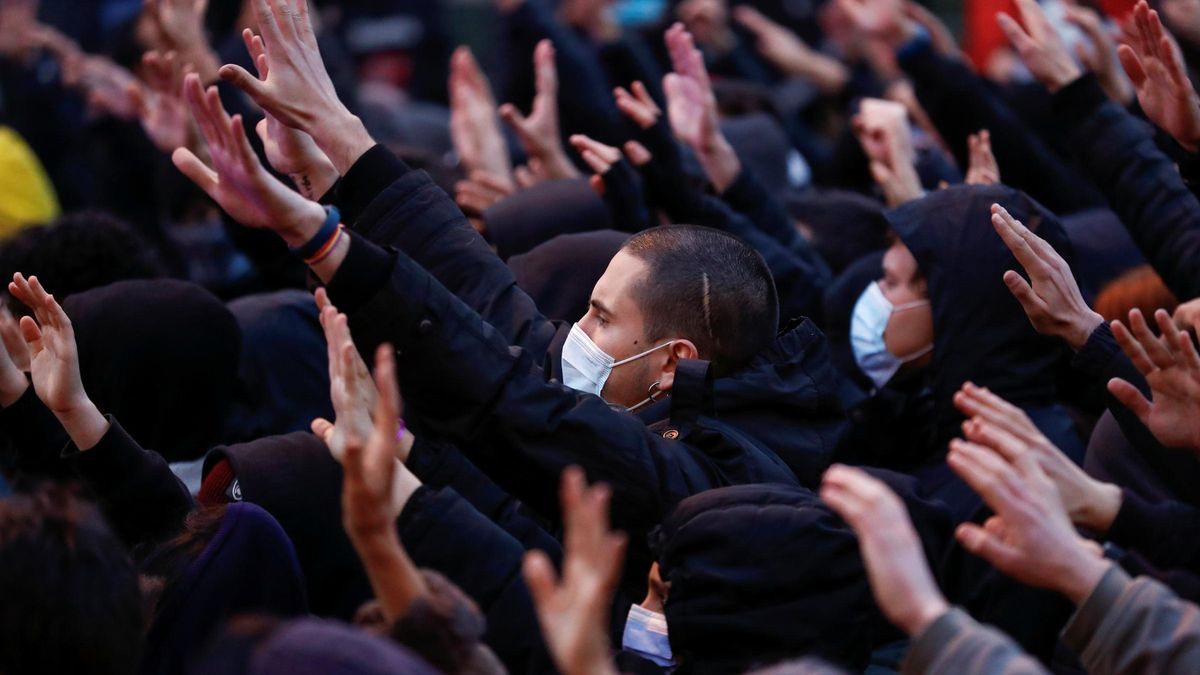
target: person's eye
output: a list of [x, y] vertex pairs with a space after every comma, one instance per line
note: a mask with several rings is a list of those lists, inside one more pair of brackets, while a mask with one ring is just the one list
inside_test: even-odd
[[597, 315], [597, 321], [601, 327], [606, 327], [610, 322], [602, 315]]

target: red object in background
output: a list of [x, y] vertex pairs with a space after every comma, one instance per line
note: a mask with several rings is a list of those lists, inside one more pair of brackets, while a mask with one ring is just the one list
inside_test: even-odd
[[[982, 71], [996, 48], [1009, 46], [1007, 41], [996, 20], [996, 15], [1001, 12], [1005, 12], [1014, 17], [1018, 16], [1014, 0], [966, 0], [964, 8], [964, 49], [968, 57], [978, 70]], [[1123, 20], [1132, 10], [1138, 0], [1098, 0], [1099, 9], [1108, 16], [1118, 21]]]

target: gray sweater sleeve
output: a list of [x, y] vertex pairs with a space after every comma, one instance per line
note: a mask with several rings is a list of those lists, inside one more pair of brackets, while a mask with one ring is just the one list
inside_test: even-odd
[[1010, 638], [994, 628], [978, 623], [962, 610], [955, 608], [945, 613], [914, 640], [902, 666], [901, 675], [1049, 675], [1038, 660], [1027, 654]]
[[1064, 642], [1079, 655], [1086, 670], [1092, 675], [1158, 673], [1170, 674], [1200, 672], [1200, 608], [1177, 597], [1166, 587], [1154, 580], [1144, 577], [1132, 579], [1115, 564], [1071, 620], [1064, 633]]

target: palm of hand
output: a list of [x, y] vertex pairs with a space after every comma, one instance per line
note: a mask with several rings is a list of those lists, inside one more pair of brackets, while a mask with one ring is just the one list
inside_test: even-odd
[[249, 166], [238, 161], [228, 149], [211, 145], [209, 148], [214, 168], [219, 176], [213, 197], [230, 216], [243, 225], [255, 228], [270, 228], [285, 223], [278, 223], [276, 214], [294, 212], [297, 208], [297, 200], [303, 203], [304, 199], [276, 181], [260, 166]]
[[186, 104], [179, 98], [165, 95], [160, 95], [152, 98], [146, 115], [142, 117], [143, 129], [156, 147], [166, 152], [188, 144], [190, 117]]
[[693, 147], [699, 146], [716, 130], [716, 122], [713, 118], [714, 114], [712, 96], [692, 77], [679, 77], [679, 95], [671, 97], [668, 102], [668, 112], [673, 130], [684, 142]]
[[34, 388], [39, 397], [52, 412], [59, 412], [68, 410], [75, 406], [82, 392], [82, 384], [78, 369], [77, 356], [73, 339], [63, 335], [58, 331], [43, 327], [40, 349], [31, 358], [31, 377]]
[[1158, 440], [1167, 447], [1186, 448], [1200, 448], [1200, 417], [1196, 402], [1200, 400], [1200, 375], [1181, 366], [1155, 370], [1146, 376], [1153, 395], [1147, 426]]
[[264, 150], [270, 165], [283, 174], [299, 174], [307, 170], [314, 162], [313, 157], [321, 153], [312, 138], [306, 133], [286, 126], [270, 116], [266, 116], [267, 132], [264, 138]]
[[1200, 106], [1190, 88], [1177, 87], [1165, 65], [1154, 59], [1146, 65], [1147, 79], [1137, 91], [1137, 96], [1148, 117], [1158, 123], [1175, 138], [1200, 138]]
[[553, 654], [568, 654], [579, 662], [569, 672], [585, 672], [591, 665], [611, 658], [605, 633], [594, 625], [594, 617], [603, 615], [609, 599], [604, 573], [584, 560], [568, 558], [564, 571], [564, 584], [541, 610], [548, 615], [545, 624], [555, 626], [554, 630], [547, 631], [546, 637]]

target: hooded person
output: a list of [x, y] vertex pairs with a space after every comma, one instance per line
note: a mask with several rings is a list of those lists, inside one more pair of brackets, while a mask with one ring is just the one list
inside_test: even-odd
[[570, 321], [587, 313], [592, 290], [613, 257], [628, 239], [629, 234], [612, 230], [559, 235], [525, 253], [510, 257], [507, 263], [517, 283], [533, 300], [540, 312], [550, 320]]
[[246, 613], [262, 613], [285, 617], [303, 616], [308, 612], [303, 580], [293, 546], [275, 518], [254, 504], [240, 503], [199, 510], [190, 515], [184, 532], [148, 553], [138, 566], [146, 604], [152, 608], [145, 649], [138, 674], [179, 674], [229, 617]]
[[816, 656], [859, 671], [867, 664], [876, 612], [855, 536], [844, 522], [807, 489], [795, 486], [750, 485], [719, 488], [683, 500], [651, 536], [666, 597], [663, 607], [670, 653], [652, 655], [672, 662], [684, 673], [735, 673], [802, 656]]
[[959, 186], [936, 192], [888, 212], [888, 221], [898, 238], [883, 259], [884, 277], [864, 290], [853, 309], [850, 334], [857, 365], [880, 389], [897, 377], [923, 377], [933, 396], [933, 445], [928, 449], [927, 487], [945, 497], [964, 518], [979, 504], [976, 496], [951, 474], [940, 459], [949, 440], [958, 435], [962, 418], [953, 405], [953, 396], [967, 380], [987, 388], [1023, 409], [1047, 436], [1074, 459], [1083, 458], [1082, 443], [1058, 397], [1057, 371], [1067, 354], [1059, 341], [1038, 334], [1003, 281], [1004, 271], [1022, 269], [991, 225], [990, 205], [998, 203], [1069, 260], [1074, 256], [1060, 220], [1025, 194], [1004, 186]]
[[88, 392], [102, 412], [113, 414], [139, 443], [162, 454], [193, 492], [199, 487], [200, 459], [209, 448], [225, 439], [227, 417], [236, 391], [241, 335], [234, 317], [216, 297], [201, 287], [185, 281], [164, 280], [126, 280], [70, 296], [62, 305], [72, 322], [79, 350], [80, 370]]

